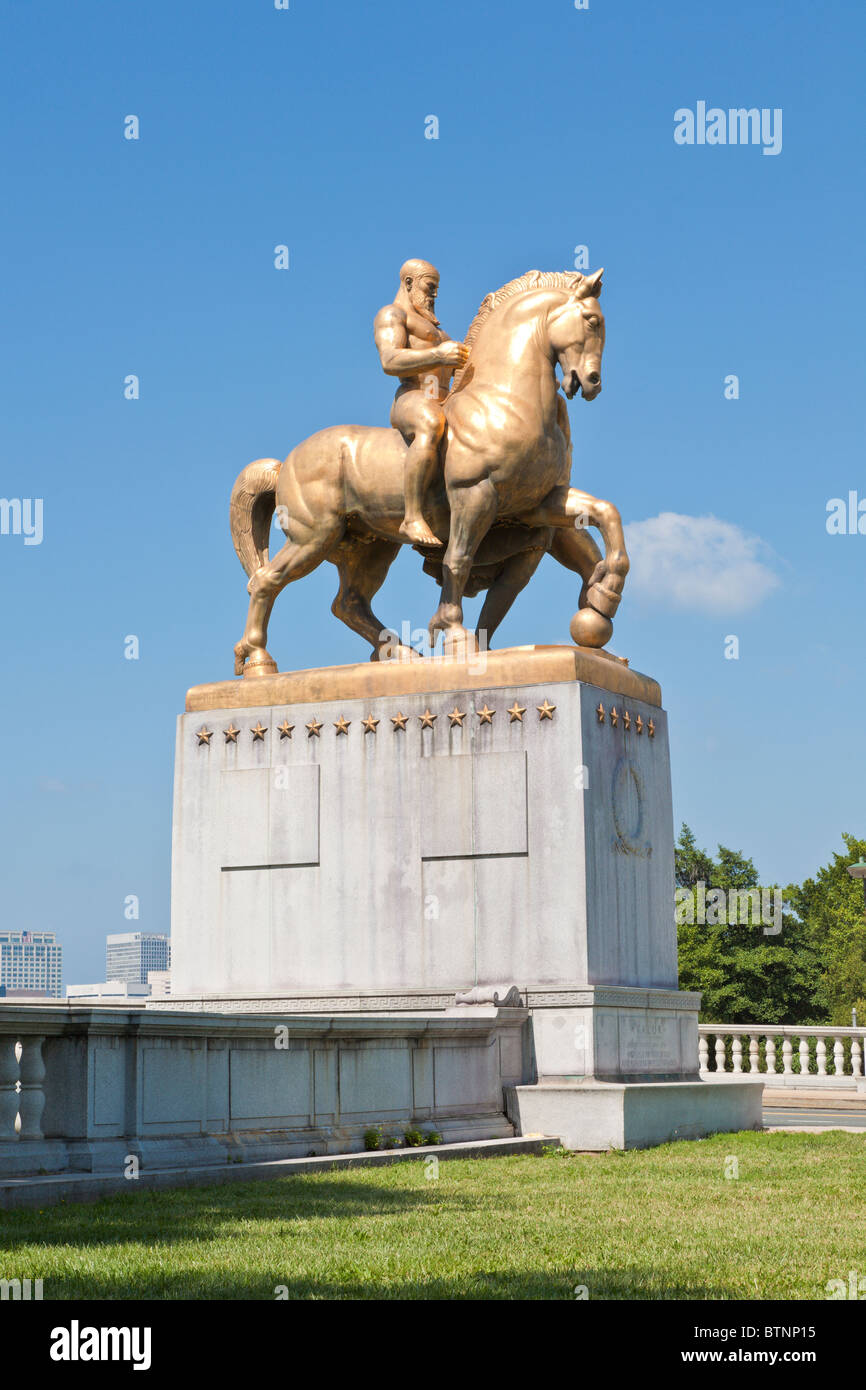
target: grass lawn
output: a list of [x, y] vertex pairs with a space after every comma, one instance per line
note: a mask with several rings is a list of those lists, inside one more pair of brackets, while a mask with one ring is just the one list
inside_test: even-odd
[[424, 1161], [174, 1192], [134, 1192], [88, 1205], [63, 1205], [39, 1211], [0, 1212], [0, 1278], [43, 1278], [45, 1299], [274, 1299], [276, 1286], [287, 1286], [289, 1298], [571, 1299], [576, 1285], [586, 1285], [590, 1299], [825, 1299], [827, 1281], [866, 1269], [866, 1136], [837, 1132], [811, 1135], [739, 1133], [627, 1153], [458, 1160], [440, 1163], [438, 1178], [427, 1178]]

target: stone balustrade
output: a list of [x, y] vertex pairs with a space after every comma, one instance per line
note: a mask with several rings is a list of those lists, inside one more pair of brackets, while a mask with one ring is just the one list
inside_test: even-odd
[[453, 1140], [510, 1137], [514, 1128], [505, 1116], [504, 1089], [525, 1080], [527, 1010], [492, 1006], [422, 1014], [286, 1016], [210, 1014], [0, 1003], [0, 1177], [55, 1172], [121, 1172], [133, 1160], [143, 1168], [352, 1152], [362, 1148], [364, 1130], [381, 1123], [385, 1134], [399, 1134], [408, 1122]]
[[699, 1065], [701, 1078], [709, 1079], [759, 1074], [772, 1086], [815, 1086], [866, 1090], [864, 1059], [866, 1055], [866, 1027], [803, 1026], [758, 1024], [738, 1025], [705, 1023], [699, 1025]]

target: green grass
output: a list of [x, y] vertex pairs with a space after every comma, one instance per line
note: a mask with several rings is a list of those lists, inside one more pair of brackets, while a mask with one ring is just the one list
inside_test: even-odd
[[[443, 1161], [437, 1180], [427, 1180], [424, 1161], [174, 1192], [126, 1194], [94, 1204], [0, 1213], [0, 1277], [44, 1278], [44, 1298], [274, 1299], [276, 1285], [287, 1286], [290, 1298], [570, 1299], [576, 1285], [586, 1285], [590, 1299], [825, 1299], [827, 1281], [866, 1269], [866, 1137], [837, 1131], [820, 1134], [733, 1134], [624, 1153]], [[728, 1155], [738, 1159], [738, 1178], [725, 1178]]]

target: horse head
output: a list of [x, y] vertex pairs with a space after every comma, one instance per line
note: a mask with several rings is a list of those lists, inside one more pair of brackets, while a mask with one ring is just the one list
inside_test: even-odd
[[594, 399], [601, 391], [601, 361], [605, 337], [605, 322], [598, 301], [602, 285], [603, 268], [593, 274], [585, 276], [562, 304], [552, 310], [548, 323], [550, 345], [563, 373], [563, 389], [568, 399], [572, 399], [579, 390], [587, 401]]

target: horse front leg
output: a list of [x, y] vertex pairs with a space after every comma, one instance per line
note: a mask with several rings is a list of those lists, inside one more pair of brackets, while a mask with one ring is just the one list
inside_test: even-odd
[[472, 485], [449, 487], [448, 492], [451, 515], [449, 541], [443, 561], [441, 601], [428, 626], [431, 648], [439, 631], [443, 631], [446, 655], [461, 655], [475, 650], [475, 640], [463, 626], [463, 596], [476, 551], [496, 516], [498, 501], [494, 485], [486, 478]]
[[571, 621], [571, 635], [578, 645], [601, 647], [609, 640], [613, 626], [611, 621], [618, 608], [629, 567], [629, 563], [620, 514], [613, 504], [573, 487], [555, 489], [533, 512], [523, 519], [531, 523], [581, 530], [593, 525], [600, 531], [604, 545], [604, 553], [586, 578], [580, 608]]

